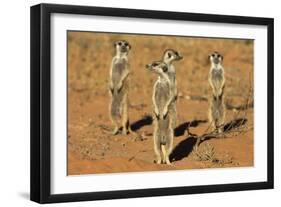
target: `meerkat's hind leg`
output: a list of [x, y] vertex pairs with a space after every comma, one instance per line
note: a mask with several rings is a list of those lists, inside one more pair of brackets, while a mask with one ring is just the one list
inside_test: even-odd
[[166, 155], [165, 162], [167, 165], [172, 165], [169, 159], [169, 157], [170, 156]]
[[213, 117], [214, 115], [215, 128], [217, 133], [222, 133], [224, 130], [224, 116], [225, 116], [224, 112], [224, 108], [222, 100], [218, 100], [218, 105], [215, 106], [217, 107], [213, 109], [214, 111]]
[[170, 162], [168, 158], [167, 160], [167, 157], [166, 146], [162, 144], [161, 145], [161, 150], [163, 155], [162, 162], [163, 160], [163, 164], [169, 164]]
[[156, 156], [156, 162], [157, 164], [161, 164], [162, 162], [161, 151], [160, 140], [158, 135], [156, 131], [154, 134], [154, 149]]
[[173, 103], [172, 107], [171, 108], [171, 113], [172, 111], [171, 115], [173, 115], [171, 117], [172, 127], [173, 131], [177, 126], [177, 114], [176, 105], [175, 104], [177, 103]]
[[112, 121], [114, 125], [114, 127], [111, 133], [113, 134], [111, 135], [117, 135], [119, 133], [119, 129], [118, 122], [117, 120], [112, 119]]
[[128, 104], [126, 98], [127, 100], [127, 95], [123, 98], [125, 99], [122, 105], [123, 105], [122, 108], [122, 133], [123, 135], [127, 135], [128, 133], [129, 126], [128, 113]]
[[111, 122], [113, 123], [114, 127], [112, 131], [111, 132], [112, 135], [117, 135], [119, 132], [119, 128], [118, 119], [116, 117], [112, 116], [111, 117]]
[[118, 127], [114, 127], [114, 129], [112, 131], [112, 135], [117, 135], [119, 131], [119, 128]]
[[223, 122], [224, 124], [224, 118], [222, 117], [221, 116], [217, 122], [219, 123], [217, 123], [217, 127], [215, 128], [217, 128], [217, 132], [220, 133], [224, 132], [224, 127]]
[[224, 131], [224, 127], [220, 119], [218, 118], [217, 118], [214, 120], [214, 124], [213, 125], [215, 133], [219, 133], [218, 134], [223, 132]]
[[123, 108], [122, 123], [122, 134], [127, 135], [128, 133], [136, 135], [134, 134], [138, 134], [132, 130], [130, 124], [130, 122], [128, 116], [128, 104], [125, 104]]
[[170, 155], [172, 151], [173, 147], [173, 130], [171, 130], [168, 136], [168, 138], [166, 142], [166, 145], [164, 146], [165, 150], [165, 154], [166, 153], [164, 158], [166, 163], [166, 164], [171, 165], [172, 165], [170, 161]]
[[111, 133], [113, 135], [117, 135], [119, 132], [120, 126], [119, 128], [120, 124], [119, 122], [120, 117], [117, 115], [115, 105], [115, 101], [113, 98], [110, 104], [110, 112], [109, 116], [110, 114], [110, 119], [112, 123], [114, 126], [114, 127]]
[[154, 149], [156, 156], [156, 163], [158, 164], [162, 164], [162, 160], [161, 155], [160, 146], [156, 146], [156, 145], [155, 143]]
[[223, 133], [224, 131], [223, 125], [222, 127], [221, 125], [218, 129], [218, 133]]
[[167, 144], [165, 145], [161, 145], [161, 150], [163, 155], [162, 162], [163, 164], [172, 165], [169, 158], [170, 152], [169, 153], [170, 149], [168, 148], [170, 148]]

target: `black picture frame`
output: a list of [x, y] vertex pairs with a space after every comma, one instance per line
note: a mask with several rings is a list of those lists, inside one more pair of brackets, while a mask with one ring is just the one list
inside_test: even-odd
[[[35, 202], [44, 203], [80, 201], [111, 199], [128, 198], [152, 196], [159, 196], [187, 194], [250, 190], [263, 189], [272, 189], [274, 186], [274, 150], [273, 144], [274, 124], [274, 87], [274, 73], [273, 69], [274, 57], [274, 51], [273, 47], [274, 41], [274, 20], [269, 18], [221, 15], [188, 13], [161, 11], [143, 10], [112, 8], [81, 6], [46, 4], [40, 4], [31, 7], [31, 35], [30, 39], [31, 45], [31, 145], [30, 159], [31, 161], [30, 188], [30, 199]], [[250, 25], [262, 25], [267, 26], [267, 42], [268, 40], [267, 55], [268, 60], [267, 71], [268, 76], [267, 83], [267, 91], [268, 95], [267, 100], [267, 110], [268, 116], [267, 125], [268, 129], [267, 134], [267, 182], [259, 182], [196, 186], [143, 189], [99, 192], [91, 192], [68, 194], [51, 194], [50, 191], [50, 172], [51, 168], [50, 153], [51, 145], [50, 141], [51, 119], [50, 109], [51, 105], [51, 90], [50, 49], [50, 31], [51, 33], [50, 16], [53, 13], [61, 13], [91, 15], [142, 18], [170, 20], [192, 21], [196, 22], [245, 24]]]

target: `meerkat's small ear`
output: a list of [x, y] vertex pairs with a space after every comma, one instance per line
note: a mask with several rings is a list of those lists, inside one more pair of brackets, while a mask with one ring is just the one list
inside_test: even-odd
[[117, 43], [118, 42], [114, 42], [113, 46], [116, 47]]
[[128, 44], [130, 51], [132, 47], [131, 48], [131, 44]]
[[158, 63], [157, 62], [153, 62], [151, 65], [154, 67], [158, 65]]
[[223, 62], [223, 58], [224, 59], [222, 55], [221, 54], [221, 59]]

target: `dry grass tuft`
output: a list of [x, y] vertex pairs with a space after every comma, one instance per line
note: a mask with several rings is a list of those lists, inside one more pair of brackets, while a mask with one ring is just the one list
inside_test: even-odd
[[192, 158], [197, 161], [209, 162], [212, 166], [216, 166], [220, 167], [232, 165], [230, 166], [238, 166], [239, 164], [239, 163], [234, 161], [234, 158], [227, 153], [225, 153], [219, 156], [220, 155], [216, 155], [214, 146], [209, 143], [205, 143], [199, 148], [199, 147], [194, 149], [192, 153]]

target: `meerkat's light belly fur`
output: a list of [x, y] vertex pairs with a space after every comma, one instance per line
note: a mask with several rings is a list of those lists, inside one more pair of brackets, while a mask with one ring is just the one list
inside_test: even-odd
[[[177, 90], [176, 75], [175, 68], [171, 65], [169, 68], [168, 75], [171, 85], [171, 96], [175, 97], [178, 96], [177, 95]], [[177, 102], [176, 98], [174, 99], [176, 100], [172, 101], [172, 102], [169, 109], [169, 112], [171, 120], [171, 124], [173, 129], [176, 127], [177, 123]]]
[[115, 62], [113, 66], [112, 73], [112, 82], [115, 89], [116, 89], [116, 87], [121, 79], [123, 74], [126, 69], [126, 64], [128, 64], [124, 61], [126, 60], [121, 59], [121, 60]]
[[209, 80], [210, 84], [212, 87], [213, 91], [213, 95], [217, 97], [221, 95], [222, 93], [222, 92], [224, 85], [225, 80], [224, 79], [224, 73], [222, 69], [212, 69], [209, 75]]
[[127, 93], [128, 87], [128, 82], [125, 80], [121, 88], [121, 89], [118, 90], [117, 86], [120, 81], [127, 66], [125, 61], [121, 60], [114, 64], [112, 72], [113, 94], [112, 92], [112, 94], [111, 115], [117, 118], [121, 118], [122, 111], [122, 107], [121, 107]]
[[163, 119], [158, 119], [156, 123], [154, 124], [157, 124], [157, 131], [156, 129], [157, 136], [159, 140], [159, 142], [157, 142], [161, 145], [167, 145], [169, 141], [171, 134], [170, 136], [171, 131], [172, 133], [170, 125], [171, 120], [168, 113], [168, 115]]
[[170, 97], [170, 90], [169, 85], [166, 81], [165, 83], [157, 82], [154, 89], [155, 91], [155, 96], [154, 98], [156, 102], [155, 104], [158, 109], [160, 114], [162, 114], [167, 103]]
[[[167, 102], [169, 101], [170, 95], [170, 88], [168, 83], [167, 82], [161, 83], [163, 82], [157, 82], [155, 86], [155, 98], [154, 96], [156, 106], [158, 109], [160, 114], [163, 114], [163, 112]], [[155, 124], [157, 129], [156, 131], [158, 139], [160, 139], [160, 144], [162, 145], [166, 145], [167, 141], [167, 136], [169, 136], [170, 125], [171, 123], [170, 116], [169, 114], [163, 119], [157, 119], [155, 120]]]

